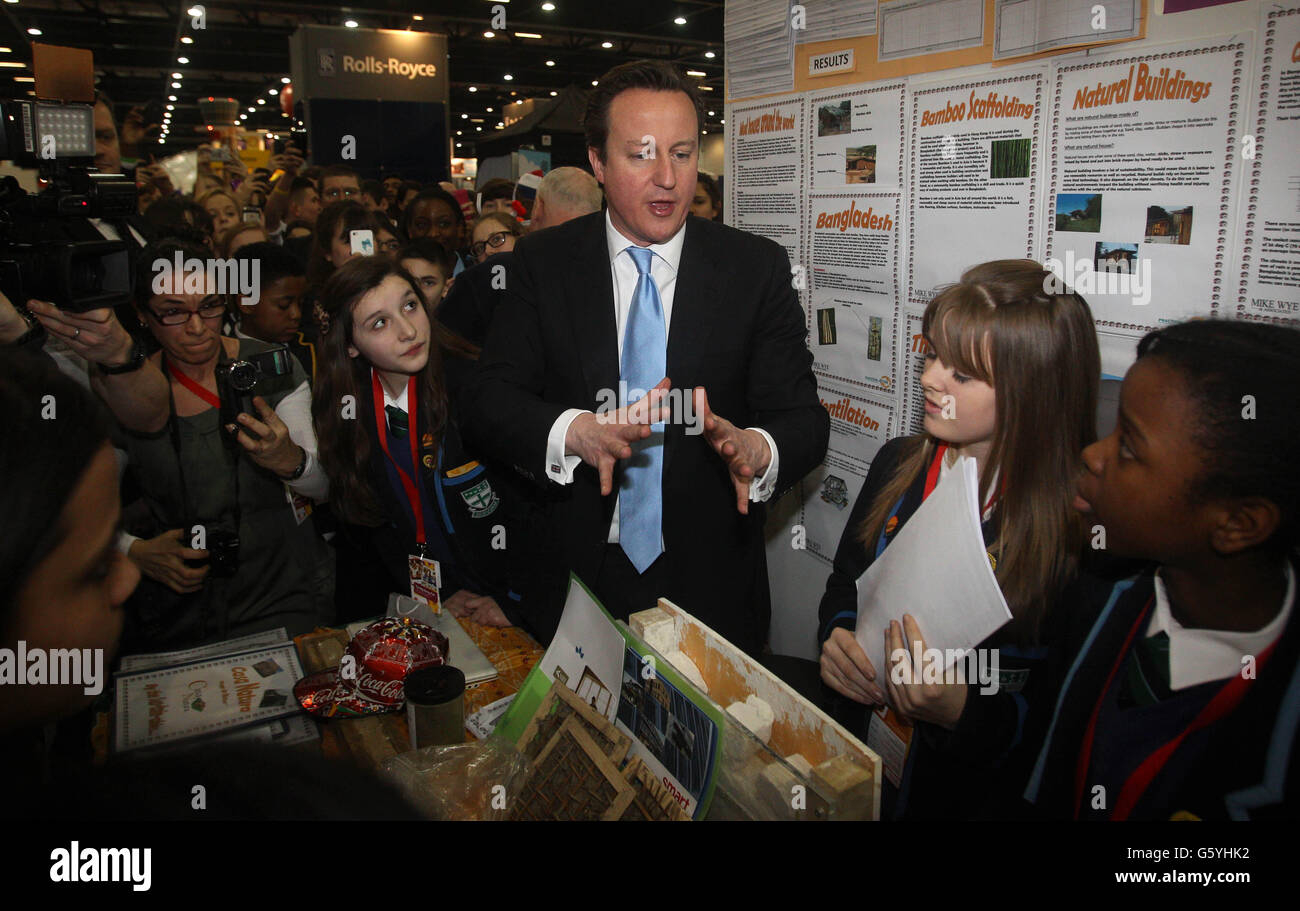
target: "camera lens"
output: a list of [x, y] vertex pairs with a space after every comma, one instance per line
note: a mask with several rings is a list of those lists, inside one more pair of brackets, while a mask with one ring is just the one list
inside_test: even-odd
[[231, 365], [229, 374], [231, 387], [240, 394], [251, 392], [257, 384], [259, 370], [252, 364], [245, 361], [238, 361]]

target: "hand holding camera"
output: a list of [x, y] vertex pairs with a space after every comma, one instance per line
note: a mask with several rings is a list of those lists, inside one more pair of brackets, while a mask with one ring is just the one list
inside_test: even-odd
[[50, 335], [59, 339], [76, 353], [88, 361], [108, 367], [122, 366], [131, 359], [134, 342], [129, 334], [117, 319], [112, 308], [100, 308], [78, 313], [62, 310], [51, 303], [32, 299], [28, 301], [28, 309], [42, 324]]
[[290, 437], [288, 428], [272, 408], [259, 396], [251, 400], [261, 419], [257, 419], [246, 413], [241, 413], [236, 417], [237, 424], [227, 424], [226, 429], [233, 434], [255, 463], [281, 477], [287, 477], [293, 474], [302, 463], [304, 452]]
[[184, 529], [172, 529], [152, 539], [138, 539], [132, 543], [128, 555], [143, 574], [177, 592], [182, 594], [199, 591], [209, 571], [209, 565], [193, 566], [186, 561], [206, 560], [209, 556], [209, 551], [189, 548], [183, 545]]

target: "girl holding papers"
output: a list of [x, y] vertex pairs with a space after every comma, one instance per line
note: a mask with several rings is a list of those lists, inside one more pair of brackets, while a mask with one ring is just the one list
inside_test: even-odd
[[[883, 645], [890, 667], [874, 668], [854, 633], [858, 618], [857, 580], [883, 553], [943, 477], [963, 459], [973, 459], [978, 470], [983, 538], [995, 576], [1013, 619], [980, 643], [976, 650], [997, 650], [996, 691], [1017, 695], [1043, 659], [1042, 626], [1057, 596], [1074, 575], [1085, 537], [1071, 504], [1082, 449], [1094, 440], [1100, 360], [1092, 315], [1085, 301], [1075, 293], [1050, 293], [1054, 277], [1034, 261], [994, 261], [974, 267], [932, 300], [924, 313], [923, 332], [929, 348], [921, 383], [926, 397], [924, 433], [888, 442], [877, 455], [843, 533], [819, 611], [822, 680], [848, 700], [873, 707], [864, 726], [867, 742], [885, 759], [884, 818], [954, 818], [979, 813], [976, 802], [996, 790], [996, 770], [976, 768], [962, 760], [964, 707], [981, 698], [978, 684], [926, 682], [913, 657], [926, 655], [921, 631], [900, 603]], [[963, 590], [952, 591], [951, 611], [963, 611]]]

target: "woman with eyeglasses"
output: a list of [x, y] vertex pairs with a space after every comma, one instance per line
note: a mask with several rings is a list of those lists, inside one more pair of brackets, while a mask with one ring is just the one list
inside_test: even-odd
[[[124, 550], [146, 578], [128, 604], [126, 651], [149, 651], [184, 647], [282, 627], [295, 636], [332, 619], [332, 574], [328, 550], [312, 529], [311, 500], [325, 498], [329, 485], [316, 456], [317, 445], [311, 422], [311, 395], [306, 374], [293, 356], [273, 363], [272, 346], [254, 339], [225, 337], [219, 332], [227, 303], [220, 287], [205, 287], [197, 293], [178, 293], [187, 286], [170, 286], [159, 264], [208, 260], [207, 250], [182, 242], [168, 239], [148, 248], [140, 258], [136, 280], [137, 314], [160, 348], [149, 359], [169, 382], [168, 422], [158, 433], [145, 434], [122, 429], [147, 516], [134, 528], [142, 537], [125, 536]], [[223, 427], [221, 374], [239, 361], [256, 363], [261, 374], [253, 404], [257, 414], [240, 413]]]
[[518, 238], [522, 234], [522, 230], [513, 216], [500, 212], [489, 212], [480, 217], [476, 222], [473, 231], [473, 242], [469, 250], [477, 262], [481, 263], [491, 255], [512, 251]]

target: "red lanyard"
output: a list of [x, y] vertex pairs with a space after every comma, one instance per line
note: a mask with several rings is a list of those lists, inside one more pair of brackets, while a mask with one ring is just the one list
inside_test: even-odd
[[[1253, 679], [1237, 674], [1221, 687], [1191, 723], [1179, 734], [1148, 755], [1124, 783], [1110, 817], [1114, 821], [1126, 820], [1146, 790], [1187, 736], [1225, 717], [1239, 704]], [[1091, 765], [1094, 739], [1100, 711], [1109, 694], [1115, 678], [1129, 655], [1131, 646], [1138, 632], [1148, 617], [1155, 601], [1154, 593], [1132, 627], [1103, 687], [1087, 726], [1076, 769], [1074, 819], [1078, 820], [1088, 772]], [[1258, 656], [1256, 670], [1260, 670], [1276, 648], [1276, 640]]]
[[[416, 541], [422, 550], [426, 540], [424, 517], [419, 490], [415, 482], [393, 458], [389, 449], [384, 402], [384, 393], [377, 371], [372, 370], [372, 385], [376, 428], [381, 448], [392, 463], [399, 476], [412, 510], [416, 527]], [[410, 444], [412, 469], [418, 470], [419, 462], [417, 449], [418, 419], [417, 378], [413, 374], [408, 381], [407, 394], [408, 416], [408, 437]]]
[[[937, 485], [944, 458], [948, 449], [948, 444], [942, 443], [937, 448], [936, 453], [928, 469], [922, 499], [926, 499], [933, 491]], [[983, 517], [997, 497], [996, 490], [990, 496], [981, 511], [981, 522]]]
[[167, 368], [170, 373], [178, 382], [213, 408], [220, 408], [220, 400], [217, 395], [190, 377], [180, 371], [167, 360]]

